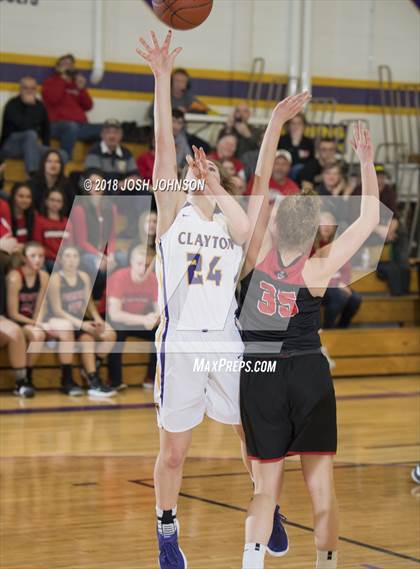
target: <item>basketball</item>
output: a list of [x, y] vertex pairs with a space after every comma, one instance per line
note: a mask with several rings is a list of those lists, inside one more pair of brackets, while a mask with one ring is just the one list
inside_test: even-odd
[[204, 22], [207, 18], [212, 10], [213, 0], [153, 0], [153, 9], [158, 18], [169, 27], [180, 30], [189, 30], [195, 28]]

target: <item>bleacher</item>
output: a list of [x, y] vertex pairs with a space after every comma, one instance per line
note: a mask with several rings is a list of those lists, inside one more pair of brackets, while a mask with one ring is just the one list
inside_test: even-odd
[[[27, 178], [23, 160], [13, 159], [5, 159], [4, 186], [5, 192], [9, 192], [14, 183], [25, 181]], [[65, 175], [68, 176], [75, 171], [84, 171], [84, 161], [91, 144], [85, 143], [78, 141], [75, 145], [73, 152], [72, 160], [67, 163], [65, 167]], [[137, 159], [139, 155], [147, 151], [147, 145], [141, 144], [123, 142], [123, 145], [129, 149], [133, 155], [135, 160]], [[59, 147], [58, 141], [53, 139], [51, 146], [55, 148]]]

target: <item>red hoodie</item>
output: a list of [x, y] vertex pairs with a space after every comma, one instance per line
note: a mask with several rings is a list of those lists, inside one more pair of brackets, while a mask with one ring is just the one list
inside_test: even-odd
[[42, 89], [42, 94], [45, 105], [47, 109], [50, 121], [73, 121], [83, 123], [88, 122], [85, 111], [89, 111], [93, 106], [93, 102], [86, 88], [79, 90], [74, 82], [67, 82], [59, 74], [55, 73], [45, 80]]

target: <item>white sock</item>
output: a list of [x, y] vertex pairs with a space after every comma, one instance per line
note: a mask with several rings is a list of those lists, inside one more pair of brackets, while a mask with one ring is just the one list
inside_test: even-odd
[[242, 569], [264, 569], [264, 561], [266, 550], [266, 546], [258, 543], [249, 543], [245, 545], [244, 550], [242, 566]]
[[158, 532], [164, 536], [168, 537], [174, 534], [177, 530], [176, 520], [177, 506], [169, 510], [165, 511], [156, 506], [157, 522]]
[[317, 550], [317, 558], [316, 569], [337, 569], [337, 551], [323, 551]]

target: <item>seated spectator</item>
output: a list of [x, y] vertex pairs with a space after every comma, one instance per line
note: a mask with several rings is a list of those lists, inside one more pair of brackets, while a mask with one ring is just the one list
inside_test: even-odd
[[[21, 327], [28, 346], [32, 342], [38, 342], [42, 343], [48, 338], [71, 343], [75, 340], [73, 330], [64, 322], [56, 318], [48, 318], [45, 309], [45, 295], [48, 284], [48, 275], [42, 268], [44, 261], [44, 252], [42, 246], [38, 243], [31, 241], [26, 243], [23, 252], [23, 265], [17, 269], [11, 270], [6, 277], [7, 287], [7, 310], [9, 318]], [[67, 349], [59, 353], [59, 357], [61, 365], [61, 390], [68, 395], [81, 395], [83, 390], [72, 380], [72, 368], [73, 350]], [[41, 352], [38, 348], [28, 351], [25, 345], [26, 363], [26, 382], [22, 383], [18, 394], [27, 397], [33, 396], [35, 392], [32, 380], [33, 368]]]
[[43, 156], [38, 171], [29, 182], [32, 190], [34, 203], [34, 207], [39, 210], [48, 194], [53, 188], [63, 192], [65, 199], [65, 213], [68, 214], [72, 205], [74, 197], [64, 173], [64, 164], [60, 153], [56, 150], [50, 148]]
[[247, 185], [245, 181], [242, 177], [237, 175], [233, 175], [232, 177], [232, 181], [235, 189], [233, 195], [240, 196], [242, 196], [246, 194], [247, 189]]
[[43, 153], [48, 147], [50, 140], [50, 127], [47, 112], [43, 103], [37, 97], [37, 82], [33, 77], [25, 76], [20, 81], [19, 94], [8, 101], [4, 109], [2, 133], [0, 144], [0, 155], [2, 160], [6, 158], [23, 158], [27, 174], [30, 175], [37, 171]]
[[[407, 235], [404, 227], [400, 224], [397, 199], [397, 194], [395, 188], [391, 183], [390, 177], [382, 164], [376, 164], [375, 169], [377, 173], [379, 192], [379, 198], [381, 203], [392, 212], [393, 216], [388, 228], [389, 214], [382, 207], [380, 211], [381, 217], [379, 225], [374, 229], [374, 233], [370, 240], [371, 245], [387, 243], [391, 245], [392, 253], [390, 261], [380, 261], [378, 265], [377, 272], [378, 276], [387, 283], [391, 295], [401, 295], [408, 294], [410, 286], [410, 272], [409, 265]], [[361, 195], [361, 185], [354, 190], [353, 195]], [[353, 211], [351, 215], [353, 219], [357, 212]], [[353, 208], [357, 204], [351, 204]]]
[[251, 116], [251, 112], [247, 104], [241, 104], [236, 106], [232, 113], [228, 118], [226, 124], [219, 133], [219, 138], [227, 134], [233, 134], [237, 140], [237, 147], [235, 156], [240, 159], [242, 159], [244, 153], [250, 151], [258, 149], [259, 147], [260, 134], [258, 129], [249, 124], [249, 120]]
[[33, 229], [35, 214], [33, 202], [32, 191], [28, 183], [16, 182], [11, 191], [9, 207], [10, 207], [12, 235], [16, 238], [22, 249], [25, 242], [33, 240]]
[[314, 158], [314, 143], [313, 139], [306, 137], [304, 133], [306, 122], [305, 116], [301, 113], [300, 113], [286, 123], [286, 134], [280, 137], [278, 148], [287, 150], [291, 154], [293, 162], [290, 176], [295, 181], [299, 179], [299, 175], [304, 166], [311, 160]]
[[[324, 314], [323, 328], [327, 329], [334, 328], [348, 328], [353, 318], [358, 311], [362, 303], [362, 298], [360, 294], [350, 288], [349, 284], [351, 281], [351, 266], [348, 261], [330, 281], [323, 298]], [[333, 241], [337, 226], [337, 222], [333, 215], [329, 212], [322, 212], [321, 215], [316, 249], [324, 247]]]
[[123, 131], [120, 122], [116, 119], [109, 119], [104, 122], [101, 132], [101, 141], [92, 147], [86, 157], [85, 162], [85, 169], [94, 168], [102, 170], [107, 178], [121, 180], [133, 174], [138, 173], [134, 159], [130, 150], [122, 145]]
[[233, 135], [229, 134], [227, 135], [223, 135], [218, 141], [216, 145], [216, 150], [212, 152], [208, 155], [208, 160], [216, 160], [220, 162], [226, 159], [230, 160], [234, 164], [235, 170], [235, 174], [240, 174], [238, 175], [244, 176], [244, 167], [242, 163], [239, 159], [235, 157], [237, 146], [237, 138]]
[[[142, 245], [143, 249], [148, 257], [147, 266], [154, 260], [156, 249], [156, 247], [157, 214], [155, 210], [150, 210], [148, 209], [140, 214], [137, 221], [137, 227], [138, 231], [136, 236], [134, 236], [132, 230], [130, 236], [131, 240], [126, 250], [122, 251], [121, 250], [117, 251], [115, 256], [119, 267], [123, 267], [127, 266], [129, 262], [130, 252], [137, 246]], [[103, 312], [105, 312], [105, 301], [103, 307]]]
[[99, 139], [102, 124], [88, 124], [86, 112], [92, 109], [93, 102], [86, 87], [86, 80], [83, 74], [75, 68], [75, 57], [68, 53], [57, 60], [54, 73], [43, 82], [42, 94], [51, 124], [51, 136], [58, 139], [61, 146], [66, 152], [70, 160], [76, 140], [93, 141]]
[[3, 199], [0, 198], [0, 238], [12, 235], [11, 216], [10, 210], [9, 203]]
[[248, 182], [254, 173], [255, 171], [258, 158], [262, 141], [264, 135], [264, 131], [260, 131], [258, 143], [258, 148], [251, 150], [247, 151], [242, 155], [241, 160], [244, 166], [245, 179]]
[[12, 236], [11, 216], [8, 202], [0, 198], [0, 268], [5, 271], [8, 267], [11, 259], [11, 255], [20, 251], [21, 247], [16, 238]]
[[28, 371], [26, 367], [26, 344], [24, 335], [21, 327], [11, 320], [6, 317], [6, 281], [3, 267], [0, 263], [0, 348], [7, 346], [9, 362], [15, 378], [15, 387], [14, 394], [21, 397], [33, 397], [34, 390], [28, 377]]
[[180, 172], [185, 165], [186, 160], [185, 159], [187, 155], [192, 153], [192, 146], [194, 145], [198, 147], [202, 146], [204, 151], [208, 152], [210, 149], [209, 145], [202, 139], [194, 135], [189, 134], [186, 129], [186, 124], [184, 112], [179, 109], [172, 109], [172, 119], [173, 133], [175, 141], [178, 171]]
[[[146, 254], [144, 245], [137, 245], [130, 253], [130, 266], [115, 271], [110, 278], [107, 287], [107, 315], [113, 328], [117, 330], [117, 342], [123, 342], [130, 336], [144, 339], [150, 342], [151, 351], [146, 378], [144, 382], [144, 387], [153, 387], [156, 368], [156, 358], [154, 343], [156, 324], [159, 318], [159, 312], [157, 304], [157, 278], [151, 267], [146, 268]], [[122, 373], [121, 348], [115, 351], [111, 352], [108, 357], [111, 386], [117, 390], [126, 387], [122, 380]]]
[[151, 183], [152, 183], [154, 163], [155, 159], [155, 144], [154, 135], [151, 135], [149, 142], [149, 148], [147, 152], [140, 154], [136, 162], [137, 167], [142, 179]]
[[221, 162], [220, 162], [226, 171], [227, 174], [232, 177], [237, 175], [235, 165], [231, 159], [224, 158]]
[[[99, 372], [102, 363], [104, 359], [112, 349], [116, 338], [116, 334], [109, 325], [104, 322], [91, 298], [91, 282], [88, 274], [79, 270], [80, 258], [78, 249], [73, 246], [66, 246], [60, 252], [61, 271], [54, 272], [50, 279], [49, 300], [53, 314], [57, 317], [70, 323], [75, 332], [76, 337], [80, 345], [82, 366], [81, 374], [88, 386], [88, 394], [94, 397], [105, 398], [115, 396], [115, 391], [102, 383]], [[89, 317], [85, 316], [87, 310]]]
[[116, 263], [114, 254], [115, 250], [117, 214], [116, 206], [104, 197], [104, 192], [94, 190], [101, 187], [104, 176], [101, 170], [91, 168], [85, 172], [85, 180], [89, 180], [92, 190], [86, 193], [87, 198], [75, 205], [71, 214], [71, 220], [73, 229], [72, 242], [80, 249], [82, 269], [87, 272], [94, 283], [93, 298], [96, 300], [101, 298], [106, 282], [107, 270], [111, 272], [116, 267]]
[[339, 162], [344, 171], [345, 162], [342, 159], [340, 163], [339, 161], [340, 156], [338, 152], [336, 139], [330, 138], [322, 138], [319, 142], [317, 152], [317, 156], [306, 163], [303, 168], [299, 176], [299, 180], [311, 183], [313, 188], [322, 182], [321, 176], [323, 169]]
[[40, 209], [39, 214], [35, 216], [33, 235], [34, 240], [41, 244], [44, 248], [45, 254], [45, 268], [49, 274], [53, 271], [54, 266], [58, 252], [62, 243], [66, 244], [70, 241], [72, 233], [72, 227], [71, 222], [64, 214], [64, 209], [65, 197], [62, 191], [58, 189], [51, 189]]
[[[348, 225], [348, 209], [349, 203], [346, 199], [354, 192], [354, 179], [347, 181], [340, 164], [335, 163], [324, 168], [321, 175], [321, 183], [315, 187], [315, 192], [323, 197], [323, 208], [328, 211], [339, 221], [345, 221]], [[342, 196], [342, 200], [333, 199], [338, 196]]]
[[[173, 71], [171, 77], [171, 105], [172, 109], [178, 109], [184, 113], [194, 112], [197, 113], [208, 113], [208, 107], [202, 102], [197, 99], [192, 91], [191, 84], [191, 79], [186, 69], [178, 68]], [[153, 119], [153, 102], [148, 111], [148, 116]]]
[[[272, 173], [269, 184], [270, 193], [273, 195], [279, 194], [284, 195], [290, 195], [299, 193], [299, 188], [295, 182], [288, 177], [292, 163], [292, 158], [289, 152], [284, 150], [277, 151]], [[254, 180], [254, 176], [252, 176], [247, 187], [247, 195], [251, 194], [253, 184]]]

